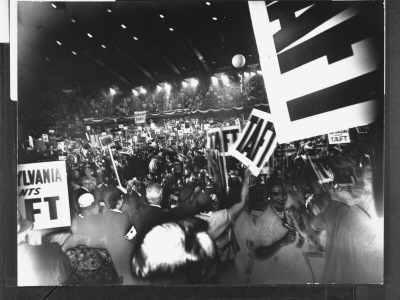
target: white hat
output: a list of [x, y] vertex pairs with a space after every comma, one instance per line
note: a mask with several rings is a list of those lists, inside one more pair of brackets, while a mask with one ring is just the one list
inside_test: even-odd
[[94, 202], [95, 201], [94, 198], [93, 194], [89, 193], [85, 193], [81, 195], [78, 200], [79, 206], [83, 208], [91, 206]]

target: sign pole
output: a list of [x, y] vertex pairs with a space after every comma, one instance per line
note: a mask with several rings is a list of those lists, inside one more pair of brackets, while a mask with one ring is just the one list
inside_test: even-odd
[[112, 153], [111, 149], [109, 145], [107, 145], [107, 149], [108, 148], [111, 159], [115, 173], [116, 177], [117, 177], [118, 185], [122, 187], [119, 177], [115, 163]]

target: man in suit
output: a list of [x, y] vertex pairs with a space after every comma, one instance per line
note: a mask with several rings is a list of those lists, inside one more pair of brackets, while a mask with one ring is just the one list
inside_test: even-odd
[[163, 192], [161, 185], [157, 183], [152, 183], [147, 186], [146, 191], [146, 196], [149, 206], [142, 209], [137, 210], [133, 217], [134, 226], [137, 232], [138, 236], [142, 237], [150, 230], [155, 226], [161, 224], [167, 220], [167, 214], [163, 211], [161, 207], [161, 203]]
[[93, 177], [85, 176], [82, 180], [82, 185], [78, 189], [74, 190], [70, 198], [70, 201], [71, 213], [73, 217], [81, 214], [81, 211], [79, 206], [78, 201], [81, 196], [86, 193], [92, 193], [92, 192], [96, 186], [96, 181]]
[[[71, 236], [62, 244], [62, 249], [65, 251], [80, 245], [86, 246], [92, 248], [105, 249], [109, 252], [118, 275], [123, 277], [123, 284], [132, 284], [136, 283], [131, 273], [131, 267], [134, 245], [124, 237], [132, 226], [131, 220], [127, 214], [116, 211], [105, 209], [103, 214], [96, 214], [90, 213], [85, 215], [84, 218], [73, 218], [71, 225]], [[93, 209], [93, 207], [97, 207], [97, 203], [92, 198], [92, 204], [86, 207], [86, 209]]]

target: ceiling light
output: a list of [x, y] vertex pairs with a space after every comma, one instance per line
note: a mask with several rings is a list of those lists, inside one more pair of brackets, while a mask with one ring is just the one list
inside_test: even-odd
[[74, 51], [72, 51], [73, 56], [74, 55], [76, 55], [78, 54]]
[[56, 4], [52, 3], [51, 2], [51, 6], [56, 9], [57, 8]]
[[261, 70], [257, 70], [257, 73], [260, 75], [262, 75], [262, 71]]
[[164, 19], [164, 15], [160, 14], [160, 16], [159, 14], [160, 18]]
[[72, 18], [70, 19], [72, 23], [76, 23], [76, 19]]
[[139, 89], [140, 93], [145, 94], [147, 93], [147, 90], [145, 88], [141, 87], [140, 86], [140, 91]]
[[56, 41], [57, 44], [61, 46], [63, 44], [59, 41]]
[[107, 47], [103, 44], [100, 46], [105, 49]]
[[217, 17], [213, 17], [212, 20], [216, 21], [217, 19], [218, 21]]
[[182, 81], [182, 87], [184, 87], [184, 88], [188, 86], [188, 83], [186, 81]]
[[133, 92], [134, 96], [138, 96], [139, 95], [138, 91], [137, 91], [134, 89], [132, 89], [132, 94]]
[[94, 37], [89, 33], [87, 33], [87, 36], [90, 38]]
[[211, 80], [214, 85], [217, 85], [218, 83], [218, 78], [214, 76], [213, 77], [212, 75]]
[[166, 83], [165, 82], [164, 88], [165, 88], [167, 93], [170, 93], [171, 92], [171, 88], [172, 88], [170, 84]]
[[199, 83], [200, 82], [196, 79], [192, 79], [191, 81], [191, 85], [194, 87], [196, 87]]
[[206, 2], [206, 5], [210, 6], [212, 4], [210, 2]]
[[159, 85], [157, 85], [157, 90], [159, 93], [162, 89], [163, 88]]
[[121, 24], [121, 27], [125, 29], [126, 29], [126, 26], [123, 24]]
[[112, 88], [110, 88], [110, 93], [113, 97], [116, 93], [116, 91]]
[[175, 30], [174, 29], [170, 27], [169, 29], [171, 32]]
[[139, 39], [135, 36], [132, 38], [137, 41]]
[[109, 7], [107, 10], [108, 13], [111, 13], [112, 11]]
[[224, 74], [225, 75], [221, 75], [221, 79], [222, 81], [225, 85], [229, 85], [229, 77], [228, 76]]

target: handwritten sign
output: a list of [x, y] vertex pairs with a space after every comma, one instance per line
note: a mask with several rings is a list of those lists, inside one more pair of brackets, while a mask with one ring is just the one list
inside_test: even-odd
[[240, 126], [227, 126], [229, 127], [217, 128], [212, 128], [208, 130], [207, 135], [207, 148], [212, 149], [219, 150], [221, 154], [230, 155], [229, 149], [233, 146], [237, 139], [240, 133]]

